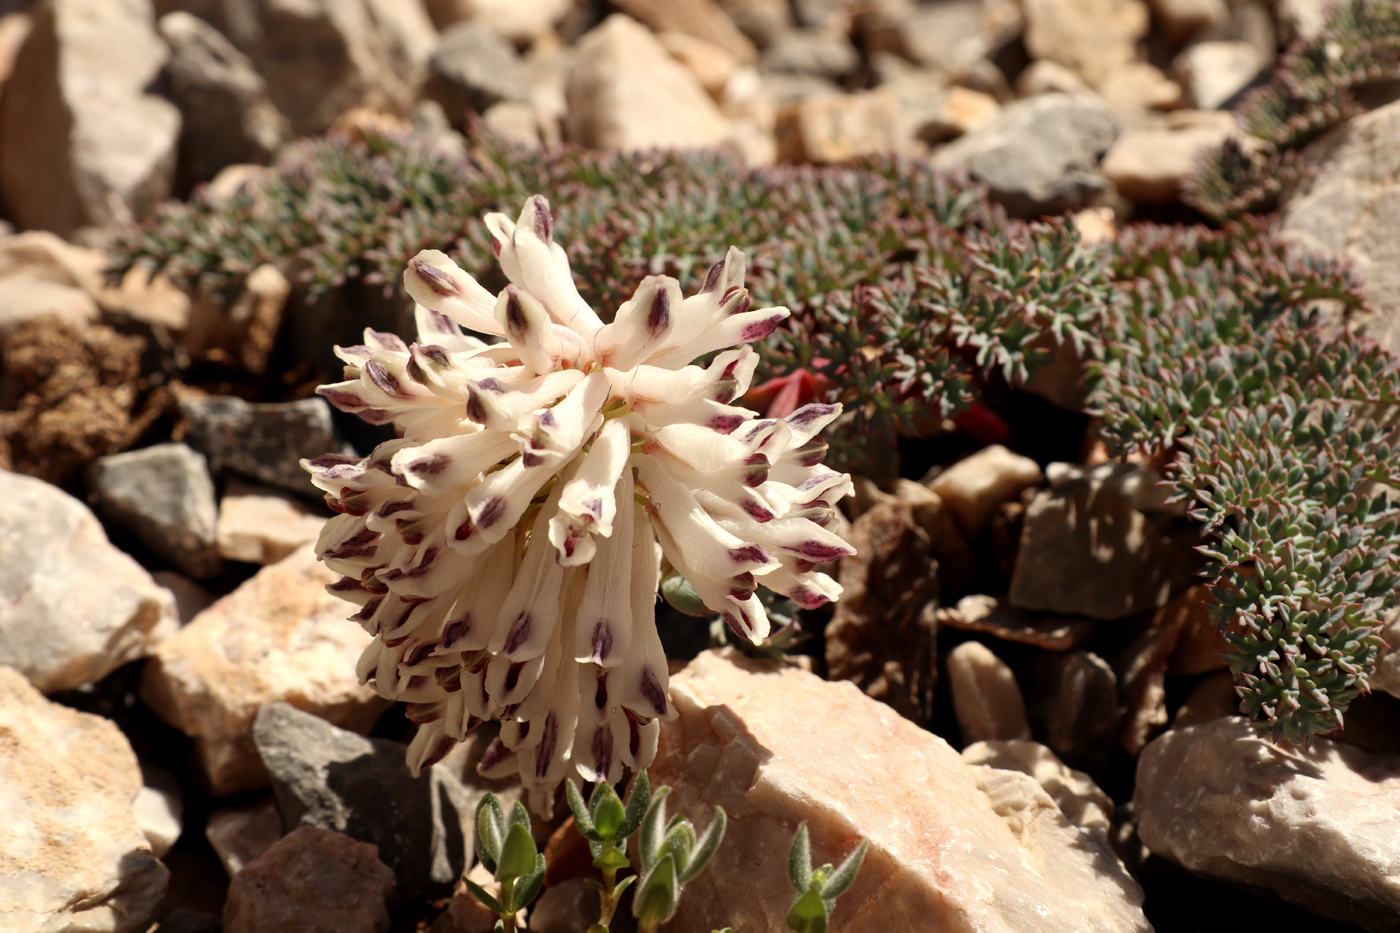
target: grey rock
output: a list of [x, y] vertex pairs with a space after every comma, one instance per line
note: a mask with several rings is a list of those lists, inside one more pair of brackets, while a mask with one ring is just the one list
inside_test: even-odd
[[1118, 136], [1122, 124], [1107, 105], [1093, 98], [1054, 93], [1012, 103], [988, 124], [939, 150], [933, 161], [937, 167], [962, 170], [989, 187], [991, 195], [1017, 217], [1057, 212], [1081, 206], [1109, 185], [1098, 170], [1099, 160]]
[[50, 0], [34, 8], [33, 25], [18, 54], [8, 85], [11, 91], [0, 100], [0, 195], [9, 218], [22, 228], [43, 228], [70, 238], [84, 228], [105, 227], [139, 218], [171, 191], [181, 116], [173, 105], [149, 92], [167, 58], [167, 50], [155, 32], [151, 0]]
[[504, 101], [524, 102], [529, 100], [531, 79], [529, 69], [508, 42], [493, 30], [473, 22], [464, 22], [445, 31], [430, 61], [430, 78], [426, 89], [429, 96], [441, 104], [450, 121], [461, 124], [468, 109], [482, 114], [494, 104]]
[[1232, 41], [1200, 42], [1185, 49], [1173, 62], [1174, 76], [1184, 89], [1189, 105], [1201, 110], [1213, 110], [1224, 106], [1249, 85], [1260, 73], [1267, 63], [1255, 47], [1246, 42]]
[[1070, 765], [1093, 769], [1106, 764], [1120, 729], [1121, 716], [1116, 675], [1110, 665], [1096, 654], [1082, 649], [1067, 652], [1042, 654], [1033, 671], [1034, 686], [1029, 707], [1035, 736]]
[[392, 741], [368, 738], [337, 728], [324, 720], [285, 703], [272, 703], [261, 708], [253, 724], [253, 739], [267, 769], [286, 829], [310, 825], [343, 833], [355, 839], [378, 846], [380, 856], [397, 878], [395, 898], [403, 901], [446, 894], [471, 862], [475, 800], [449, 769], [433, 769], [413, 779], [405, 762], [406, 745]]
[[779, 36], [760, 58], [759, 67], [764, 71], [815, 75], [833, 80], [839, 80], [854, 71], [860, 63], [860, 57], [853, 45], [845, 37], [816, 30], [794, 30]]
[[1244, 717], [1228, 717], [1169, 731], [1149, 744], [1139, 759], [1134, 800], [1142, 841], [1154, 852], [1200, 875], [1267, 890], [1312, 912], [1376, 931], [1400, 930], [1400, 756], [1375, 755], [1324, 737], [1314, 737], [1308, 746], [1279, 747], [1256, 736]]
[[95, 682], [117, 667], [144, 655], [156, 638], [175, 625], [175, 599], [131, 558], [110, 544], [95, 516], [81, 503], [54, 486], [34, 478], [0, 471], [0, 601], [0, 663], [20, 670], [40, 691], [51, 692]]
[[152, 551], [195, 579], [206, 579], [220, 574], [224, 566], [214, 544], [218, 508], [206, 458], [182, 443], [169, 443], [99, 458], [91, 467], [90, 482], [102, 514], [133, 532]]
[[303, 496], [315, 493], [298, 461], [342, 448], [334, 433], [329, 406], [320, 397], [285, 403], [249, 403], [234, 397], [210, 397], [182, 401], [180, 411], [190, 424], [190, 443], [208, 457], [211, 471], [217, 476], [226, 469]]
[[834, 96], [842, 93], [840, 86], [828, 79], [813, 75], [795, 73], [769, 72], [761, 75], [763, 93], [769, 97], [778, 108], [810, 98]]
[[180, 172], [186, 182], [209, 181], [228, 164], [267, 164], [290, 135], [290, 126], [267, 96], [267, 85], [250, 62], [230, 41], [205, 21], [186, 12], [173, 12], [161, 18], [157, 28], [172, 50], [168, 69], [170, 97], [181, 111]]

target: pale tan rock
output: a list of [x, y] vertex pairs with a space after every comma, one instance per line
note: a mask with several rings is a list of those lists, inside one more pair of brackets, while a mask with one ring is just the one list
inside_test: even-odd
[[1026, 47], [1033, 59], [1053, 61], [1074, 71], [1091, 86], [1099, 87], [1113, 66], [1136, 60], [1136, 44], [1149, 30], [1149, 10], [1141, 0], [1027, 0], [1022, 4], [1026, 24], [1024, 38]]
[[1016, 79], [1015, 92], [1018, 97], [1026, 98], [1048, 93], [1061, 93], [1074, 95], [1092, 93], [1092, 89], [1075, 71], [1049, 59], [1041, 59], [1031, 63]]
[[254, 375], [265, 373], [279, 331], [292, 286], [286, 276], [275, 265], [263, 263], [247, 275], [237, 295], [229, 302], [206, 295], [198, 295], [189, 310], [187, 327], [180, 346], [193, 358], [214, 358], [223, 363], [235, 362]]
[[946, 661], [955, 712], [964, 745], [995, 739], [1030, 739], [1030, 730], [1027, 722], [1025, 704], [1013, 672], [997, 655], [980, 642], [966, 641], [948, 654]]
[[875, 91], [807, 98], [779, 111], [777, 125], [778, 154], [781, 161], [818, 164], [845, 161], [858, 155], [889, 151], [899, 148], [899, 108], [894, 96], [884, 88]]
[[139, 933], [149, 926], [166, 887], [168, 872], [153, 854], [133, 814], [132, 803], [142, 787], [139, 765], [125, 737], [111, 721], [49, 702], [18, 671], [0, 665], [0, 811], [5, 814], [4, 844], [0, 846], [0, 915], [7, 931], [83, 930], [92, 933]]
[[272, 794], [267, 794], [245, 803], [219, 808], [210, 814], [206, 822], [205, 835], [231, 878], [236, 875], [242, 868], [263, 854], [284, 835], [282, 818]]
[[521, 101], [502, 101], [488, 108], [482, 115], [482, 122], [492, 134], [505, 141], [532, 149], [538, 149], [543, 146], [540, 118], [536, 107], [532, 103]]
[[1181, 44], [1196, 34], [1220, 28], [1226, 24], [1230, 17], [1230, 5], [1224, 0], [1149, 0], [1152, 11], [1172, 43]]
[[723, 9], [735, 26], [760, 48], [768, 47], [793, 26], [793, 10], [788, 0], [717, 0], [719, 7]]
[[1167, 732], [1146, 747], [1139, 760], [1134, 800], [1142, 841], [1155, 853], [1207, 877], [1266, 889], [1314, 913], [1375, 930], [1394, 930], [1400, 913], [1400, 756], [1376, 755], [1315, 735], [1308, 746], [1279, 747], [1256, 736], [1244, 717], [1227, 717]]
[[226, 559], [261, 564], [273, 564], [283, 559], [300, 546], [316, 540], [326, 519], [311, 513], [300, 501], [288, 494], [268, 487], [251, 484], [232, 477], [227, 483], [220, 503], [216, 533], [219, 554]]
[[243, 163], [225, 166], [208, 184], [203, 190], [213, 203], [221, 203], [244, 189], [248, 184], [269, 173], [268, 167], [254, 164]]
[[944, 470], [925, 484], [947, 504], [965, 535], [972, 538], [983, 528], [998, 505], [1016, 498], [1023, 490], [1040, 484], [1044, 478], [1041, 470], [1034, 460], [1014, 453], [1000, 445], [991, 445]]
[[191, 301], [189, 296], [165, 276], [160, 274], [152, 275], [142, 268], [132, 268], [116, 286], [108, 286], [104, 283], [92, 293], [108, 320], [134, 320], [150, 325], [153, 329], [175, 335], [182, 334], [189, 325]]
[[1097, 86], [1097, 91], [1115, 110], [1131, 112], [1145, 110], [1174, 110], [1182, 105], [1184, 93], [1182, 87], [1154, 65], [1146, 62], [1131, 61], [1120, 63], [1107, 70]]
[[163, 637], [168, 637], [214, 602], [215, 598], [207, 589], [176, 571], [170, 570], [159, 570], [151, 574], [156, 583], [170, 591], [175, 599], [177, 622]]
[[991, 95], [958, 86], [951, 86], [941, 95], [937, 105], [919, 114], [911, 135], [932, 146], [976, 130], [992, 122], [1001, 109], [997, 99]]
[[371, 637], [348, 618], [355, 606], [325, 592], [324, 587], [338, 578], [315, 559], [313, 545], [305, 545], [277, 564], [266, 567], [245, 584], [210, 607], [158, 648], [144, 675], [141, 694], [156, 713], [195, 740], [197, 755], [213, 794], [222, 795], [264, 786], [268, 779], [251, 739], [252, 721], [259, 707], [281, 699], [350, 730], [367, 731], [386, 704], [355, 678], [355, 663]]
[[0, 92], [11, 74], [17, 54], [32, 25], [32, 19], [29, 14], [17, 11], [0, 14]]
[[716, 44], [683, 32], [669, 31], [657, 35], [658, 40], [669, 53], [692, 72], [712, 98], [722, 102], [726, 88], [741, 64], [732, 52]]
[[0, 612], [0, 663], [19, 669], [40, 691], [51, 692], [95, 682], [117, 667], [147, 654], [160, 624], [175, 617], [174, 599], [138, 563], [110, 544], [100, 524], [88, 508], [58, 488], [31, 477], [0, 471]]
[[[1103, 246], [1111, 243], [1117, 238], [1118, 227], [1114, 210], [1108, 207], [1084, 208], [1072, 215], [1071, 219], [1080, 236], [1081, 242], [1089, 246]], [[1032, 382], [1040, 372], [1045, 371], [1044, 367], [1032, 376]]]
[[1228, 113], [1179, 112], [1158, 125], [1129, 127], [1115, 142], [1106, 154], [1101, 167], [1105, 175], [1125, 197], [1142, 204], [1169, 203], [1179, 199], [1183, 182], [1195, 168], [1202, 153], [1218, 148], [1235, 130], [1234, 117]]
[[524, 45], [550, 34], [554, 25], [568, 12], [574, 0], [425, 0], [424, 4], [435, 26], [442, 31], [457, 23], [468, 21], [487, 26], [508, 40], [518, 45]]
[[863, 836], [872, 845], [854, 885], [836, 904], [830, 927], [846, 932], [941, 929], [965, 931], [1097, 931], [1150, 929], [1140, 910], [1142, 892], [1111, 856], [1070, 823], [1032, 777], [966, 763], [941, 739], [921, 729], [847, 685], [725, 653], [706, 652], [670, 681], [678, 719], [665, 723], [651, 780], [675, 787], [668, 804], [705, 826], [717, 804], [730, 814], [724, 851], [749, 855], [719, 860], [688, 884], [671, 931], [694, 933], [729, 924], [736, 929], [781, 930], [793, 896], [784, 861], [768, 854], [787, 851], [795, 824], [808, 820], [815, 862], [840, 862]]
[[685, 33], [724, 49], [742, 64], [752, 64], [757, 58], [757, 52], [753, 44], [738, 28], [715, 0], [613, 0], [610, 5], [658, 33], [675, 31]]
[[962, 756], [965, 763], [1021, 772], [1036, 780], [1069, 821], [1089, 835], [1105, 853], [1113, 850], [1110, 841], [1114, 811], [1113, 802], [1086, 773], [1068, 767], [1047, 747], [1037, 742], [1017, 740], [995, 740], [972, 744], [963, 750]]
[[1280, 39], [1285, 43], [1296, 41], [1312, 41], [1322, 34], [1332, 5], [1326, 0], [1280, 0], [1275, 8]]
[[1219, 671], [1196, 686], [1177, 710], [1172, 722], [1173, 730], [1212, 721], [1219, 718], [1239, 715], [1240, 699], [1234, 688], [1233, 676], [1227, 671]]
[[100, 311], [96, 303], [88, 293], [70, 285], [61, 284], [27, 272], [0, 277], [0, 337], [6, 336], [25, 321], [51, 314], [65, 322], [80, 327], [95, 323], [100, 319]]
[[693, 72], [675, 60], [644, 26], [623, 14], [614, 14], [580, 40], [566, 84], [568, 107], [566, 129], [570, 140], [590, 148], [609, 150], [632, 150], [655, 147], [703, 147], [717, 145], [728, 133], [728, 123]]
[[177, 840], [182, 830], [181, 818], [182, 802], [178, 794], [165, 787], [156, 787], [147, 785], [140, 788], [132, 802], [133, 816], [156, 857], [164, 857]]
[[1235, 41], [1213, 41], [1197, 43], [1182, 51], [1173, 62], [1173, 73], [1178, 82], [1182, 85], [1186, 99], [1192, 107], [1202, 110], [1214, 110], [1223, 106], [1253, 81], [1267, 64], [1256, 48], [1247, 42]]

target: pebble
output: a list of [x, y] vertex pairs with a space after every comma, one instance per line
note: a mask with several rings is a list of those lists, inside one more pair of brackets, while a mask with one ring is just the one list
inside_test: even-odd
[[995, 739], [1030, 739], [1030, 730], [1027, 722], [1025, 703], [1013, 672], [991, 649], [976, 641], [966, 641], [949, 652], [946, 661], [954, 708], [964, 745]]
[[229, 560], [266, 565], [278, 562], [303, 545], [315, 541], [326, 521], [324, 517], [314, 514], [298, 499], [272, 488], [253, 484], [231, 477], [225, 485], [225, 493], [220, 501], [216, 535], [218, 554]]
[[985, 527], [999, 504], [1016, 499], [1023, 490], [1040, 485], [1045, 477], [1035, 460], [1012, 452], [1004, 446], [993, 444], [957, 462], [926, 481], [926, 485], [946, 504], [965, 536], [974, 538]]
[[1139, 0], [1027, 0], [1022, 4], [1025, 20], [1024, 43], [1032, 59], [1053, 61], [1072, 70], [1093, 87], [1102, 86], [1112, 67], [1137, 59], [1136, 43], [1148, 33], [1150, 15], [1147, 5]]
[[333, 430], [330, 408], [321, 397], [281, 403], [249, 403], [231, 396], [182, 399], [179, 410], [189, 423], [189, 442], [208, 457], [211, 471], [216, 477], [228, 470], [301, 495], [312, 495], [315, 491], [299, 463], [300, 459], [313, 457], [342, 448]]
[[1179, 199], [1184, 181], [1191, 175], [1203, 153], [1219, 148], [1236, 130], [1233, 114], [1183, 111], [1169, 115], [1161, 124], [1128, 128], [1105, 155], [1102, 166], [1104, 174], [1124, 197], [1141, 204], [1166, 204]]
[[823, 164], [845, 161], [860, 155], [894, 151], [899, 148], [899, 109], [895, 96], [884, 88], [866, 92], [808, 97], [779, 109], [776, 129], [779, 160], [787, 162]]
[[962, 758], [966, 763], [1022, 772], [1036, 780], [1068, 820], [1086, 833], [1105, 852], [1113, 851], [1111, 840], [1115, 808], [1112, 800], [1087, 773], [1068, 767], [1046, 746], [1036, 742], [1020, 740], [992, 740], [971, 744], [962, 751]]
[[1186, 99], [1192, 107], [1201, 110], [1213, 110], [1223, 107], [1250, 84], [1260, 73], [1267, 63], [1252, 44], [1238, 41], [1212, 41], [1194, 44], [1179, 54], [1173, 63], [1173, 73], [1183, 87]]

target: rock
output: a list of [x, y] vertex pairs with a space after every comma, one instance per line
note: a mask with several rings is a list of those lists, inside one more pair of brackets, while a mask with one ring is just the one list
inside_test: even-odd
[[316, 540], [327, 519], [312, 513], [297, 499], [271, 488], [252, 485], [232, 477], [226, 485], [225, 492], [220, 504], [216, 534], [218, 553], [226, 559], [266, 565], [278, 562], [302, 545]]
[[911, 506], [896, 500], [878, 504], [860, 516], [854, 524], [851, 540], [858, 553], [842, 561], [838, 579], [845, 591], [825, 632], [826, 658], [830, 678], [851, 681], [867, 694], [917, 722], [926, 722], [932, 714], [933, 693], [936, 682], [936, 610], [939, 591], [938, 564], [934, 561], [928, 534], [915, 523]]
[[718, 0], [718, 4], [737, 28], [759, 48], [767, 48], [793, 26], [792, 10], [788, 0]]
[[[492, 933], [499, 917], [481, 902], [470, 892], [454, 896], [443, 913], [434, 922], [428, 933]], [[596, 914], [597, 894], [593, 891], [594, 911]], [[535, 911], [540, 901], [536, 901]]]
[[615, 13], [581, 39], [566, 84], [568, 107], [566, 130], [570, 140], [590, 148], [632, 150], [655, 147], [714, 146], [728, 133], [728, 123], [694, 74], [674, 59], [646, 28], [627, 16]]
[[599, 900], [597, 891], [580, 878], [575, 878], [547, 888], [532, 908], [530, 915], [530, 930], [534, 933], [586, 933], [597, 918]]
[[1114, 811], [1113, 802], [1086, 773], [1070, 768], [1057, 758], [1049, 748], [1036, 742], [1016, 740], [997, 740], [974, 743], [963, 750], [962, 757], [967, 764], [987, 766], [1003, 770], [1019, 771], [1035, 779], [1069, 821], [1082, 830], [1105, 852], [1112, 852], [1111, 836]]
[[[1083, 244], [1087, 246], [1106, 246], [1114, 242], [1119, 234], [1114, 209], [1107, 207], [1098, 208], [1086, 208], [1073, 214], [1070, 218], [1078, 233]], [[1028, 391], [1040, 374], [1049, 372], [1056, 362], [1055, 361], [1035, 372], [1026, 387]]]
[[1179, 200], [1183, 182], [1190, 175], [1203, 151], [1217, 149], [1235, 130], [1234, 117], [1227, 113], [1178, 112], [1169, 116], [1161, 125], [1129, 127], [1115, 142], [1105, 156], [1102, 165], [1103, 173], [1122, 195], [1140, 204], [1165, 204]]
[[1025, 19], [1024, 39], [1027, 51], [1033, 59], [1053, 61], [1072, 70], [1093, 87], [1100, 87], [1112, 67], [1136, 59], [1136, 43], [1148, 33], [1150, 11], [1142, 0], [1026, 0], [1022, 5]]
[[167, 789], [143, 785], [132, 802], [133, 815], [155, 857], [164, 857], [179, 837], [182, 829], [181, 819], [182, 803], [178, 795]]
[[87, 292], [69, 285], [57, 283], [27, 272], [0, 277], [0, 339], [6, 337], [23, 322], [48, 315], [52, 315], [77, 327], [95, 323], [100, 319], [100, 311], [97, 304]]
[[356, 608], [324, 590], [339, 577], [318, 562], [309, 544], [278, 563], [262, 569], [254, 577], [202, 613], [176, 635], [160, 644], [144, 673], [141, 696], [160, 717], [193, 738], [205, 780], [217, 797], [266, 785], [268, 777], [251, 739], [253, 719], [260, 706], [283, 699], [344, 727], [367, 732], [387, 705], [372, 690], [357, 683], [355, 663], [371, 637], [347, 618]]
[[40, 480], [0, 470], [0, 563], [0, 663], [18, 669], [40, 690], [47, 693], [95, 682], [116, 668], [147, 653], [158, 625], [173, 625], [176, 610], [172, 594], [156, 584], [136, 562], [110, 544], [95, 516], [75, 498]]
[[0, 93], [2, 93], [6, 82], [10, 76], [20, 48], [32, 25], [32, 17], [26, 12], [5, 8], [5, 12], [0, 12]]
[[928, 536], [933, 558], [937, 561], [939, 586], [942, 596], [960, 596], [969, 591], [978, 577], [981, 567], [970, 546], [960, 531], [951, 511], [941, 498], [925, 486], [912, 480], [898, 478], [890, 485], [895, 499], [909, 504], [914, 523]]
[[8, 931], [80, 930], [95, 933], [143, 933], [151, 923], [166, 888], [168, 872], [152, 853], [132, 811], [132, 802], [142, 787], [139, 765], [125, 737], [111, 721], [49, 702], [17, 671], [0, 665], [0, 812], [5, 813], [5, 843], [0, 848], [0, 912]]
[[976, 641], [966, 641], [949, 652], [946, 662], [954, 706], [964, 745], [995, 739], [1030, 739], [1023, 698], [1012, 670], [986, 646]]
[[935, 105], [924, 110], [915, 116], [910, 135], [929, 145], [936, 145], [975, 131], [992, 122], [1000, 111], [1000, 105], [994, 96], [953, 85], [940, 95]]
[[1022, 24], [1015, 4], [990, 2], [979, 0], [947, 0], [939, 3], [918, 6], [892, 22], [888, 36], [883, 39], [867, 35], [867, 41], [874, 40], [874, 48], [883, 47], [937, 73], [955, 78], [965, 73], [979, 60], [991, 54], [997, 45], [1016, 34]]
[[1034, 645], [1050, 651], [1063, 651], [1083, 643], [1092, 635], [1096, 624], [1093, 620], [1046, 613], [1032, 613], [1007, 605], [1004, 600], [982, 594], [974, 594], [961, 598], [953, 609], [941, 609], [938, 614], [939, 623], [953, 628], [990, 634], [1002, 640]]
[[1255, 736], [1243, 717], [1228, 717], [1168, 732], [1145, 747], [1139, 760], [1134, 798], [1142, 840], [1153, 852], [1207, 877], [1267, 890], [1314, 913], [1375, 930], [1396, 930], [1400, 905], [1400, 756], [1377, 756], [1323, 737], [1313, 737], [1309, 745], [1283, 749]]
[[898, 148], [899, 110], [894, 96], [886, 90], [878, 89], [874, 91], [807, 98], [779, 110], [776, 129], [779, 159], [787, 162], [821, 164], [845, 161], [859, 155], [890, 151]]
[[723, 102], [730, 82], [740, 67], [738, 60], [724, 48], [682, 32], [666, 32], [657, 36], [658, 40], [667, 51], [695, 75], [710, 96], [718, 102]]
[[1275, 9], [1280, 40], [1285, 44], [1296, 42], [1311, 42], [1322, 35], [1332, 6], [1327, 0], [1280, 0]]
[[284, 403], [248, 403], [230, 395], [181, 400], [180, 411], [190, 424], [189, 442], [208, 457], [211, 471], [217, 476], [226, 469], [280, 488], [307, 496], [314, 492], [298, 461], [342, 448], [334, 433], [329, 406], [319, 397]]
[[1162, 606], [1189, 583], [1196, 562], [1190, 551], [1167, 537], [1134, 501], [1153, 507], [1146, 498], [1162, 492], [1150, 487], [1161, 480], [1154, 471], [1140, 465], [1111, 462], [1088, 468], [1053, 463], [1046, 471], [1049, 487], [1037, 493], [1026, 510], [1019, 550], [1007, 597], [1012, 606], [1080, 615], [1103, 620], [1117, 619]]
[[1064, 66], [1048, 60], [1037, 60], [1027, 66], [1016, 79], [1015, 92], [1018, 97], [1027, 98], [1052, 93], [1060, 93], [1072, 95], [1089, 95], [1095, 92], [1075, 72]]
[[42, 228], [71, 239], [80, 229], [108, 227], [140, 218], [171, 191], [181, 119], [175, 106], [149, 92], [167, 59], [167, 48], [156, 34], [150, 0], [51, 0], [35, 7], [32, 27], [19, 52], [8, 85], [25, 88], [25, 93], [7, 93], [0, 103], [0, 188], [8, 216], [21, 228]]
[[1097, 169], [1099, 159], [1118, 136], [1121, 124], [1109, 107], [1093, 98], [1047, 93], [1036, 98], [1015, 102], [1004, 108], [991, 123], [941, 149], [933, 158], [936, 167], [966, 171], [974, 180], [987, 184], [993, 197], [1018, 216], [1058, 212], [1083, 205], [1090, 196], [1108, 187]]
[[1205, 585], [1196, 585], [1187, 590], [1160, 612], [1175, 613], [1181, 617], [1179, 637], [1168, 661], [1167, 674], [1171, 676], [1187, 676], [1220, 670], [1226, 666], [1222, 654], [1233, 650], [1220, 631], [1210, 612], [1211, 599]]
[[1227, 671], [1220, 671], [1197, 684], [1178, 709], [1172, 721], [1172, 729], [1177, 729], [1239, 714], [1240, 700], [1234, 689], [1233, 676]]
[[816, 30], [793, 30], [778, 37], [770, 47], [765, 50], [759, 62], [760, 68], [765, 71], [810, 74], [838, 81], [855, 70], [860, 62], [859, 53], [845, 37]]
[[830, 80], [813, 75], [778, 73], [764, 73], [760, 75], [761, 91], [775, 106], [779, 108], [811, 98], [837, 96], [843, 93], [841, 87]]
[[1034, 460], [1014, 453], [1001, 445], [993, 444], [967, 457], [926, 480], [926, 485], [944, 501], [966, 536], [975, 537], [984, 527], [999, 504], [1016, 499], [1024, 489], [1040, 485], [1045, 477]]
[[1200, 110], [1214, 110], [1224, 106], [1255, 80], [1266, 65], [1256, 49], [1248, 43], [1231, 41], [1199, 42], [1182, 51], [1173, 62], [1173, 73], [1183, 88], [1189, 105]]
[[177, 624], [172, 626], [170, 634], [193, 619], [196, 615], [212, 604], [215, 598], [208, 590], [175, 571], [169, 570], [159, 570], [152, 573], [153, 580], [159, 585], [170, 591], [174, 598], [175, 602]]
[[756, 48], [734, 24], [715, 0], [611, 0], [610, 5], [657, 33], [677, 31], [689, 34], [725, 49], [741, 63], [750, 64], [757, 60]]
[[444, 30], [460, 22], [471, 22], [491, 29], [517, 46], [527, 45], [550, 33], [557, 22], [563, 18], [573, 5], [573, 0], [425, 0], [425, 6], [436, 28]]
[[158, 556], [170, 561], [181, 571], [199, 580], [222, 574], [223, 565], [215, 546], [215, 525], [219, 509], [205, 458], [182, 443], [168, 443], [108, 456], [95, 461], [90, 470], [90, 484], [102, 515], [131, 531]]
[[507, 142], [533, 149], [539, 149], [544, 146], [540, 114], [533, 104], [516, 101], [504, 101], [491, 107], [482, 114], [482, 121], [487, 130], [497, 137]]
[[1083, 650], [1043, 654], [1035, 665], [1032, 698], [1028, 706], [1035, 736], [1069, 764], [1095, 769], [1106, 765], [1120, 729], [1121, 717], [1116, 676], [1111, 666], [1096, 654]]
[[272, 794], [266, 794], [252, 801], [234, 806], [219, 808], [210, 814], [206, 823], [205, 835], [231, 878], [236, 876], [244, 867], [263, 854], [284, 835], [282, 818]]
[[233, 44], [206, 21], [179, 10], [161, 18], [157, 27], [172, 51], [168, 71], [170, 96], [181, 112], [180, 173], [187, 182], [209, 181], [229, 163], [268, 164], [281, 146], [289, 140], [290, 126], [268, 97], [267, 83], [248, 60]]
[[276, 933], [292, 929], [312, 933], [383, 933], [389, 929], [390, 916], [384, 900], [395, 884], [392, 872], [379, 860], [376, 848], [332, 831], [306, 826], [287, 835], [238, 874], [231, 882], [223, 918], [223, 933]]
[[1183, 105], [1183, 88], [1155, 66], [1146, 62], [1131, 61], [1118, 64], [1112, 67], [1098, 86], [1098, 94], [1113, 108], [1130, 116], [1144, 110], [1175, 110]]
[[1346, 122], [1304, 150], [1303, 180], [1282, 201], [1280, 236], [1301, 248], [1348, 262], [1364, 284], [1371, 310], [1354, 321], [1364, 325], [1371, 336], [1393, 352], [1400, 351], [1400, 181], [1400, 148], [1393, 144], [1400, 135], [1400, 103], [1394, 103]]
[[1112, 856], [1072, 825], [1033, 779], [1017, 772], [967, 765], [945, 742], [842, 683], [830, 683], [800, 671], [745, 659], [732, 652], [705, 652], [670, 681], [678, 719], [663, 723], [658, 755], [650, 771], [653, 783], [674, 786], [667, 804], [704, 826], [717, 805], [729, 814], [724, 856], [689, 883], [670, 930], [691, 933], [729, 924], [736, 929], [781, 930], [793, 896], [783, 860], [770, 854], [787, 851], [797, 822], [807, 820], [815, 862], [840, 862], [862, 836], [871, 843], [862, 871], [832, 912], [831, 927], [844, 933], [929, 929], [931, 924], [975, 931], [1150, 930], [1140, 908], [1142, 892]]
[[1381, 637], [1388, 647], [1382, 651], [1376, 662], [1375, 671], [1369, 681], [1370, 689], [1383, 691], [1400, 698], [1400, 612], [1393, 612], [1379, 633]]
[[484, 112], [493, 105], [503, 101], [528, 101], [531, 78], [528, 68], [508, 42], [487, 26], [473, 22], [463, 22], [446, 30], [430, 60], [430, 77], [426, 90], [429, 96], [440, 103], [452, 122], [460, 125], [467, 111]]
[[1230, 17], [1230, 7], [1226, 0], [1148, 0], [1157, 21], [1161, 23], [1168, 39], [1178, 46], [1196, 34], [1216, 29], [1225, 25]]
[[470, 864], [476, 803], [482, 794], [473, 798], [449, 770], [432, 768], [413, 779], [405, 761], [407, 745], [383, 739], [369, 739], [342, 729], [286, 703], [270, 703], [261, 708], [253, 724], [253, 740], [270, 775], [285, 829], [308, 825], [334, 830], [375, 846], [397, 879], [393, 899], [404, 902], [445, 895]]
[[276, 266], [264, 262], [250, 272], [231, 301], [199, 293], [191, 306], [188, 325], [180, 345], [191, 358], [208, 360], [222, 367], [232, 364], [257, 377], [265, 373], [280, 330], [286, 305], [292, 289], [290, 281]]

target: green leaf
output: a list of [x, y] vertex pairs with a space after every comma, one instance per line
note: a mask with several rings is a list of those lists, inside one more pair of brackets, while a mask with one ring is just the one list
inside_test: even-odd
[[543, 853], [536, 856], [536, 863], [533, 871], [518, 880], [514, 889], [511, 907], [513, 912], [519, 910], [529, 905], [541, 890], [546, 869], [546, 861]]
[[499, 914], [507, 912], [505, 908], [501, 903], [478, 884], [467, 878], [462, 878], [471, 893], [482, 903], [495, 913]]
[[669, 854], [662, 858], [642, 880], [634, 897], [633, 912], [643, 929], [649, 929], [672, 918], [678, 903], [679, 891], [675, 862]]
[[494, 874], [506, 831], [505, 815], [499, 799], [495, 794], [489, 793], [479, 802], [476, 813], [476, 830], [475, 845], [478, 858], [486, 869]]
[[860, 846], [833, 872], [826, 879], [819, 894], [825, 899], [833, 899], [838, 897], [850, 887], [860, 869], [869, 846], [869, 840], [862, 840]]
[[498, 865], [495, 874], [496, 879], [503, 882], [508, 879], [520, 878], [529, 874], [534, 870], [538, 853], [534, 841], [527, 828], [513, 822], [502, 847]]
[[615, 841], [619, 839], [619, 833], [626, 821], [626, 813], [623, 803], [614, 790], [609, 786], [593, 808], [592, 817], [596, 831], [602, 841]]
[[622, 849], [610, 845], [597, 857], [592, 862], [593, 867], [604, 871], [611, 870], [615, 872], [630, 868], [630, 862]]
[[679, 574], [673, 574], [662, 580], [660, 591], [662, 598], [681, 613], [694, 617], [706, 617], [713, 614], [703, 601], [691, 583]]
[[713, 858], [723, 838], [727, 825], [727, 816], [723, 808], [717, 806], [710, 824], [704, 834], [695, 842], [681, 871], [679, 879], [682, 884], [687, 883], [701, 872]]
[[669, 786], [661, 786], [651, 796], [651, 800], [641, 825], [640, 851], [644, 870], [649, 872], [661, 856], [661, 849], [666, 833], [665, 799], [672, 792]]
[[820, 895], [815, 890], [809, 890], [797, 899], [786, 918], [787, 926], [797, 933], [826, 933], [828, 922], [828, 913], [826, 905]]
[[583, 837], [592, 841], [598, 841], [589, 811], [574, 780], [570, 778], [565, 783], [566, 798], [575, 822], [575, 826]]
[[795, 835], [790, 850], [788, 862], [789, 877], [793, 885], [800, 894], [806, 892], [810, 886], [812, 877], [811, 864], [810, 842], [807, 824], [803, 820]]

